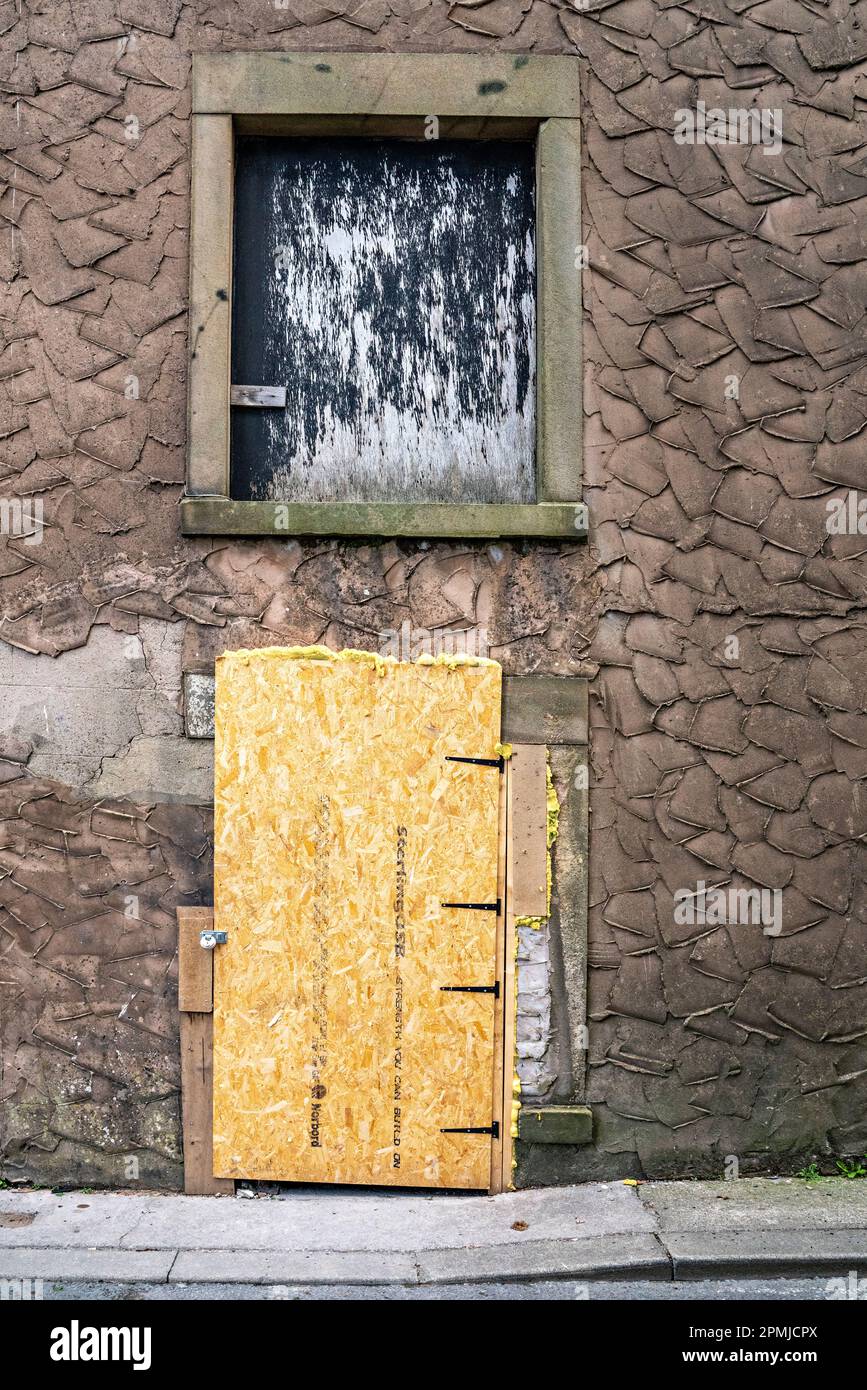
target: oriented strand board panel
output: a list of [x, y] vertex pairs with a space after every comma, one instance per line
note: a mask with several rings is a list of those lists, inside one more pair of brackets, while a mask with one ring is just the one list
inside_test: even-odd
[[442, 902], [496, 904], [498, 887], [498, 822], [502, 777], [496, 767], [447, 761], [449, 756], [495, 758], [500, 731], [501, 671], [497, 665], [400, 664], [370, 657], [315, 659], [273, 649], [224, 655], [217, 663], [215, 879], [215, 926], [229, 931], [228, 945], [216, 948], [214, 1022], [214, 1172], [225, 1177], [486, 1189], [490, 1179], [491, 1137], [486, 1134], [443, 1134], [442, 1129], [491, 1126], [493, 1109], [495, 997], [488, 993], [443, 992], [443, 986], [490, 986], [496, 981], [497, 912], [443, 907]]

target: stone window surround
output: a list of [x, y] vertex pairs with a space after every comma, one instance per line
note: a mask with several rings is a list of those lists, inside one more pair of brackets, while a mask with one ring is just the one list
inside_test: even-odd
[[[574, 58], [559, 56], [236, 52], [194, 55], [187, 488], [181, 504], [181, 530], [188, 535], [327, 535], [486, 539], [512, 536], [543, 539], [572, 539], [586, 535], [586, 512], [581, 502], [581, 295], [577, 251], [580, 241], [580, 135], [578, 65]], [[423, 137], [427, 117], [438, 116], [440, 138], [531, 138], [537, 142], [538, 361], [536, 474], [538, 499], [533, 504], [311, 503], [231, 500], [229, 476], [234, 136], [238, 133]]]

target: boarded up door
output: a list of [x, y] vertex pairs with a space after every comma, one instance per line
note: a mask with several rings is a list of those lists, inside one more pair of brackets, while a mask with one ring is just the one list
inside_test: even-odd
[[214, 1023], [214, 1163], [217, 1176], [296, 1181], [488, 1188], [492, 1136], [442, 1131], [491, 1126], [496, 1004], [494, 993], [454, 991], [454, 987], [491, 987], [496, 981], [497, 912], [476, 907], [444, 907], [442, 903], [497, 904], [500, 776], [495, 766], [449, 761], [450, 757], [495, 758], [500, 726], [501, 671], [497, 665], [386, 665], [373, 659], [311, 659], [273, 650], [227, 654], [217, 662], [215, 926], [230, 936], [216, 951]]

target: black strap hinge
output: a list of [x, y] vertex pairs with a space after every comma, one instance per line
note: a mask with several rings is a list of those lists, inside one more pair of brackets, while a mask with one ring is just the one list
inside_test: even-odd
[[447, 1128], [441, 1129], [439, 1133], [448, 1134], [485, 1134], [489, 1135], [495, 1139], [499, 1138], [500, 1128], [498, 1122], [494, 1121], [492, 1125], [487, 1127], [469, 1127]]
[[499, 915], [501, 908], [501, 901], [499, 898], [493, 903], [451, 902], [442, 902], [440, 906], [444, 908], [488, 911], [495, 912]]
[[446, 756], [446, 761], [464, 763], [474, 765], [496, 767], [500, 772], [504, 772], [505, 762], [503, 755], [493, 759], [476, 757], [450, 756]]
[[500, 993], [500, 984], [498, 980], [493, 985], [477, 986], [446, 986], [440, 987], [440, 992], [464, 992], [478, 994], [491, 994], [497, 999], [499, 999]]

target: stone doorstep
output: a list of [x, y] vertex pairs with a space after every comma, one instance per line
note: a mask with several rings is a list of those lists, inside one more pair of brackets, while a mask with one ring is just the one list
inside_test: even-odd
[[592, 1112], [589, 1107], [580, 1105], [567, 1106], [522, 1107], [519, 1120], [519, 1138], [522, 1143], [541, 1144], [584, 1145], [593, 1142]]

